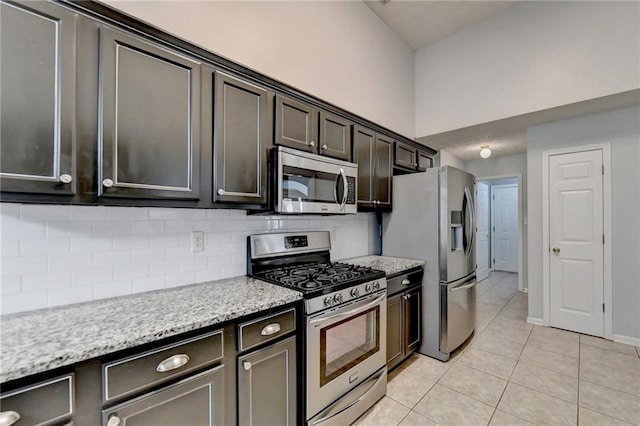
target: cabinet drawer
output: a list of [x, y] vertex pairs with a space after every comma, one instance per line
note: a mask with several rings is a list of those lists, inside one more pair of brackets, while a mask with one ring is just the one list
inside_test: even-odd
[[5, 394], [0, 397], [0, 404], [3, 414], [8, 416], [11, 411], [17, 413], [20, 417], [18, 424], [28, 424], [47, 425], [66, 420], [74, 413], [74, 378], [73, 373], [56, 379], [46, 381]]
[[256, 319], [256, 320], [240, 324], [239, 329], [239, 352], [256, 346], [262, 343], [270, 341], [296, 329], [295, 320], [295, 309], [292, 309], [269, 316]]
[[103, 365], [103, 399], [107, 401], [142, 390], [174, 378], [182, 376], [189, 372], [213, 363], [223, 358], [223, 332], [220, 330], [206, 335], [187, 340], [112, 362]]

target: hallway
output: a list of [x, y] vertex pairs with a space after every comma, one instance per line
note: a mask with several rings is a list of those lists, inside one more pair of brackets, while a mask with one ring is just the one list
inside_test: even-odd
[[563, 330], [526, 324], [528, 294], [517, 291], [517, 273], [494, 272], [477, 286], [477, 327], [474, 336], [455, 352], [451, 360], [446, 364], [418, 353], [390, 374], [387, 395], [356, 422], [357, 425], [409, 426], [414, 425], [609, 425], [640, 424], [640, 348]]

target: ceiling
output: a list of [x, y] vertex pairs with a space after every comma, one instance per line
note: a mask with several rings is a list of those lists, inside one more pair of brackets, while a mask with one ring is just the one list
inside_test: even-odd
[[409, 0], [398, 0], [374, 1], [366, 0], [363, 2], [411, 47], [417, 50], [445, 38], [462, 29], [472, 25], [497, 13], [515, 3], [515, 1], [467, 1], [451, 0], [447, 1]]

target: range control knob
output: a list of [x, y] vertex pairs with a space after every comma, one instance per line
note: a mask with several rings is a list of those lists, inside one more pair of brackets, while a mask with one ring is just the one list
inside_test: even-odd
[[333, 299], [335, 303], [342, 303], [343, 301], [343, 295], [340, 293], [338, 293], [334, 295]]
[[334, 302], [334, 299], [330, 296], [326, 296], [324, 300], [324, 304], [328, 306], [333, 306]]
[[356, 297], [355, 298], [359, 297], [360, 293], [358, 288], [353, 288], [350, 293], [352, 297]]
[[365, 291], [368, 293], [372, 291], [372, 285], [371, 283], [367, 283], [365, 286]]
[[373, 285], [372, 284], [374, 290], [376, 291], [380, 289], [380, 282], [374, 282]]

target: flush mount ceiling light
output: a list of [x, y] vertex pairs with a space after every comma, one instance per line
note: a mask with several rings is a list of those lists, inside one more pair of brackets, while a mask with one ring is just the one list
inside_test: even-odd
[[485, 146], [481, 146], [480, 155], [481, 158], [486, 159], [490, 157], [492, 153], [488, 145], [483, 145]]

